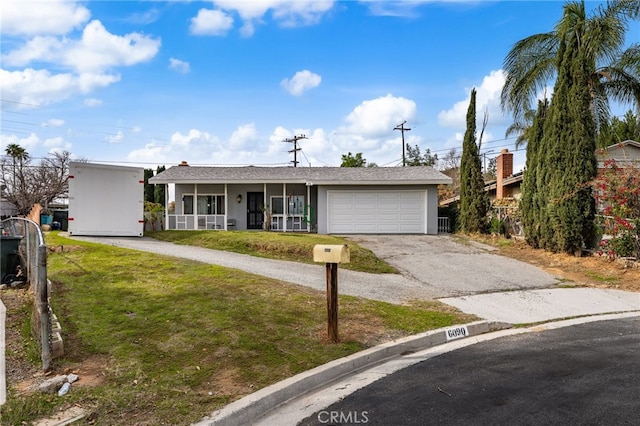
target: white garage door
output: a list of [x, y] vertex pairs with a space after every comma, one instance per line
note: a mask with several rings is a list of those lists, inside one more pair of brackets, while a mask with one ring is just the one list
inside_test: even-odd
[[426, 233], [426, 191], [328, 191], [328, 233], [339, 234], [351, 234], [355, 233], [368, 234], [379, 234]]

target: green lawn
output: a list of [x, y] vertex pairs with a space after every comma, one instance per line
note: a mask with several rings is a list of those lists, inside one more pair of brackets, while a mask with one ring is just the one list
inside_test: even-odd
[[[54, 362], [55, 374], [78, 368], [88, 360], [101, 361], [100, 381], [94, 386], [80, 386], [83, 378], [80, 371], [80, 384], [64, 397], [40, 394], [18, 395], [10, 381], [8, 400], [2, 411], [2, 424], [26, 424], [76, 403], [91, 410], [91, 420], [97, 425], [163, 424], [186, 425], [196, 421], [233, 400], [291, 376], [389, 339], [474, 320], [436, 302], [421, 302], [407, 307], [345, 296], [340, 297], [340, 343], [329, 343], [326, 336], [326, 296], [322, 292], [218, 266], [63, 238], [55, 232], [47, 235], [48, 254], [48, 275], [53, 283], [52, 306], [62, 325], [66, 356]], [[23, 330], [28, 330], [29, 310], [25, 309]], [[305, 236], [314, 244], [318, 236]], [[23, 336], [27, 345], [33, 345], [28, 336]], [[184, 233], [198, 239], [198, 233]], [[32, 356], [27, 362], [38, 362]]]

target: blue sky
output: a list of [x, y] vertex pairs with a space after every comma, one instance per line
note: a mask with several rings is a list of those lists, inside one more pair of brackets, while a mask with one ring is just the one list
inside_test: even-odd
[[[96, 162], [144, 166], [173, 165], [185, 160], [194, 165], [290, 165], [292, 145], [282, 140], [302, 133], [308, 137], [300, 142], [299, 166], [339, 166], [342, 154], [362, 152], [365, 159], [384, 167], [402, 164], [401, 133], [392, 129], [405, 120], [411, 131], [405, 133], [406, 142], [443, 156], [453, 147], [460, 152], [470, 89], [478, 88], [478, 122], [488, 110], [488, 124], [483, 141], [483, 152], [494, 157], [503, 147], [514, 151], [514, 139], [505, 139], [504, 132], [512, 119], [499, 111], [499, 96], [504, 80], [501, 63], [514, 42], [532, 34], [550, 31], [562, 15], [562, 1], [311, 1], [258, 0], [232, 1], [60, 1], [2, 0], [0, 94], [2, 115], [0, 149], [13, 142], [22, 145], [36, 159], [53, 150], [69, 150], [74, 156]], [[636, 27], [627, 32], [631, 40], [640, 40], [640, 30]], [[524, 165], [524, 151], [516, 154], [516, 169]], [[600, 2], [586, 2], [590, 10]]]

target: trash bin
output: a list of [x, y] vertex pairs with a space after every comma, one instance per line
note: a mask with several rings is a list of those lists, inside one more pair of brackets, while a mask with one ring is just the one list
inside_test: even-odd
[[23, 236], [0, 236], [0, 284], [7, 284], [11, 282], [11, 277], [15, 276], [19, 265], [18, 248]]

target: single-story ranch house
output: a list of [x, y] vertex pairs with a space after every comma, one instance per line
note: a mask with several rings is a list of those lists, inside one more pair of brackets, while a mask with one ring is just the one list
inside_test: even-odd
[[175, 211], [165, 217], [166, 229], [196, 230], [200, 229], [237, 230], [268, 229], [283, 232], [298, 231], [328, 234], [438, 234], [438, 210], [437, 185], [452, 183], [450, 178], [431, 167], [373, 167], [359, 168], [337, 167], [213, 167], [191, 166], [183, 162], [149, 179], [149, 183], [175, 185]]

